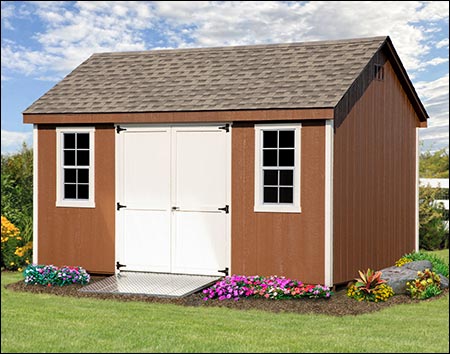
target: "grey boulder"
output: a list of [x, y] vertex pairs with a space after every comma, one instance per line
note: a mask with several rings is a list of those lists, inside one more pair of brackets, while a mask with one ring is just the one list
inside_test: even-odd
[[412, 281], [418, 277], [417, 275], [418, 271], [423, 271], [426, 269], [432, 269], [432, 265], [430, 261], [425, 260], [423, 261], [414, 261], [406, 264], [401, 267], [394, 266], [386, 268], [381, 270], [382, 274], [381, 278], [387, 281], [387, 285], [389, 285], [393, 290], [395, 294], [406, 294], [406, 283]]

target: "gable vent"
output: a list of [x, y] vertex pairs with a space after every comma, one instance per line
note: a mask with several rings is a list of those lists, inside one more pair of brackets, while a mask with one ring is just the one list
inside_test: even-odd
[[375, 64], [374, 67], [374, 77], [376, 80], [383, 81], [384, 79], [384, 67], [380, 64]]

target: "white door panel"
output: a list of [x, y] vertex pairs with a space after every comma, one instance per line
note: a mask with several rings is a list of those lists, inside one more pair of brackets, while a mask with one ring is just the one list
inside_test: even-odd
[[123, 213], [125, 226], [124, 233], [124, 242], [122, 246], [124, 254], [123, 264], [126, 264], [126, 270], [164, 272], [170, 272], [170, 211], [157, 211], [135, 210], [126, 208], [120, 211]]
[[173, 269], [174, 273], [186, 273], [193, 274], [214, 275], [218, 274], [218, 269], [224, 269], [228, 264], [226, 257], [227, 253], [227, 215], [223, 213], [181, 212], [175, 212], [175, 230], [177, 237], [174, 246]]
[[204, 131], [182, 130], [175, 130], [176, 138], [176, 174], [175, 178], [176, 182], [176, 202], [178, 207], [183, 210], [197, 210], [202, 211], [206, 209], [215, 210], [219, 207], [223, 207], [226, 203], [226, 181], [227, 177], [226, 170], [226, 133], [217, 129]]
[[147, 210], [151, 209], [158, 210], [166, 210], [170, 209], [170, 175], [171, 171], [170, 160], [170, 129], [162, 130], [134, 132], [125, 132], [124, 137], [124, 145], [126, 157], [124, 160], [124, 181], [126, 185], [123, 195], [123, 203], [129, 208], [135, 208]]

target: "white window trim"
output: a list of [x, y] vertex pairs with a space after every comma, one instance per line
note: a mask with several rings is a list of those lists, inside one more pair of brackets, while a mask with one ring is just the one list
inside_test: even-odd
[[[300, 181], [301, 157], [301, 124], [299, 123], [291, 124], [293, 123], [281, 124], [255, 124], [255, 172], [254, 195], [254, 211], [257, 212], [293, 213], [301, 213], [300, 196], [300, 190], [301, 186]], [[295, 129], [295, 149], [294, 154], [295, 164], [293, 177], [294, 181], [293, 190], [293, 204], [267, 204], [263, 203], [263, 185], [262, 150], [262, 132], [265, 130], [278, 130], [281, 129]]]
[[[92, 208], [95, 208], [95, 163], [94, 159], [95, 153], [95, 127], [62, 127], [60, 128], [56, 128], [56, 137], [57, 141], [56, 146], [57, 150], [56, 159], [56, 207]], [[64, 175], [63, 170], [64, 166], [62, 164], [62, 151], [63, 141], [62, 137], [64, 133], [77, 133], [75, 132], [89, 133], [89, 159], [90, 157], [89, 166], [89, 200], [63, 200], [63, 177]]]

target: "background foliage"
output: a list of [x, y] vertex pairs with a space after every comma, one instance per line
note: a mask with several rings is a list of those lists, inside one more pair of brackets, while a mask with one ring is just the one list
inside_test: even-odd
[[25, 242], [32, 241], [33, 221], [33, 150], [24, 143], [21, 149], [18, 153], [7, 155], [1, 155], [1, 214], [3, 215], [17, 227], [19, 228], [21, 236]]

